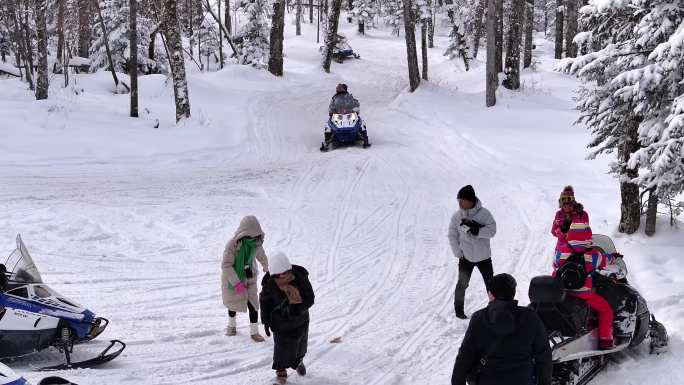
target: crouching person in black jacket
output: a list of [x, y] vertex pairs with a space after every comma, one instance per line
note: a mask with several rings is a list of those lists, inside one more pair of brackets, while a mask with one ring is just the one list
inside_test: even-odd
[[269, 271], [262, 280], [262, 290], [259, 297], [260, 301], [261, 319], [268, 337], [273, 331], [274, 339], [273, 368], [276, 372], [277, 378], [280, 383], [285, 383], [287, 378], [287, 368], [295, 369], [298, 374], [303, 376], [307, 373], [303, 360], [307, 351], [309, 320], [309, 314], [308, 310], [314, 303], [314, 293], [305, 268], [297, 265], [292, 265], [284, 253], [280, 252], [269, 258]]
[[516, 281], [511, 275], [503, 273], [492, 277], [488, 284], [489, 303], [487, 307], [474, 313], [463, 340], [454, 366], [451, 385], [463, 385], [473, 380], [479, 385], [496, 385], [505, 384], [528, 385], [550, 385], [552, 373], [552, 358], [546, 330], [541, 320], [532, 309], [518, 306], [514, 298], [516, 291]]

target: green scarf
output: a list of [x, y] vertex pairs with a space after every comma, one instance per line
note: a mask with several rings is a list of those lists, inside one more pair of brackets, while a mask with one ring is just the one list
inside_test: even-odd
[[255, 239], [243, 238], [240, 242], [240, 248], [237, 254], [234, 265], [234, 269], [238, 278], [240, 282], [244, 282], [246, 278], [245, 266], [251, 266], [254, 260], [255, 255], [257, 246]]

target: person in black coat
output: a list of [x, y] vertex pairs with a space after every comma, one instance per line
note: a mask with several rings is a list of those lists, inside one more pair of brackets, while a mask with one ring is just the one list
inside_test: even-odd
[[454, 365], [451, 382], [452, 385], [465, 385], [467, 377], [476, 379], [478, 385], [497, 385], [504, 384], [531, 385], [536, 380], [536, 385], [550, 385], [552, 373], [552, 356], [545, 327], [539, 317], [532, 309], [518, 306], [514, 299], [516, 283], [512, 276], [506, 273], [497, 275], [490, 279], [488, 286], [490, 301], [487, 307], [473, 314]]
[[269, 258], [269, 272], [262, 278], [262, 290], [259, 296], [260, 301], [261, 319], [268, 337], [273, 332], [274, 342], [273, 367], [279, 380], [282, 384], [287, 379], [287, 368], [295, 369], [299, 375], [306, 375], [306, 370], [303, 359], [307, 351], [309, 322], [309, 314], [308, 310], [314, 303], [314, 293], [308, 277], [308, 271], [303, 267], [291, 264], [286, 255], [282, 253], [277, 253]]

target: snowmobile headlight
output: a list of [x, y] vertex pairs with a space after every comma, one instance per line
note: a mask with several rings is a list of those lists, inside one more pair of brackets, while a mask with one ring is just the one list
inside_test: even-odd
[[349, 121], [353, 124], [355, 124], [358, 119], [358, 117], [357, 113], [353, 112], [354, 113], [349, 114]]
[[342, 115], [340, 114], [333, 114], [332, 119], [333, 123], [339, 126], [342, 124]]

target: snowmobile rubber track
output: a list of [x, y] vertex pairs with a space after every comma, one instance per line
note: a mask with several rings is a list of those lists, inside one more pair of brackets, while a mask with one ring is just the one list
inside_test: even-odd
[[[50, 371], [74, 369], [93, 368], [111, 361], [120, 355], [126, 347], [125, 343], [119, 340], [111, 340], [109, 346], [101, 352], [98, 356], [88, 360], [77, 362], [67, 363], [46, 367], [40, 368], [39, 371]], [[112, 352], [109, 352], [117, 345], [119, 345], [118, 349]]]

